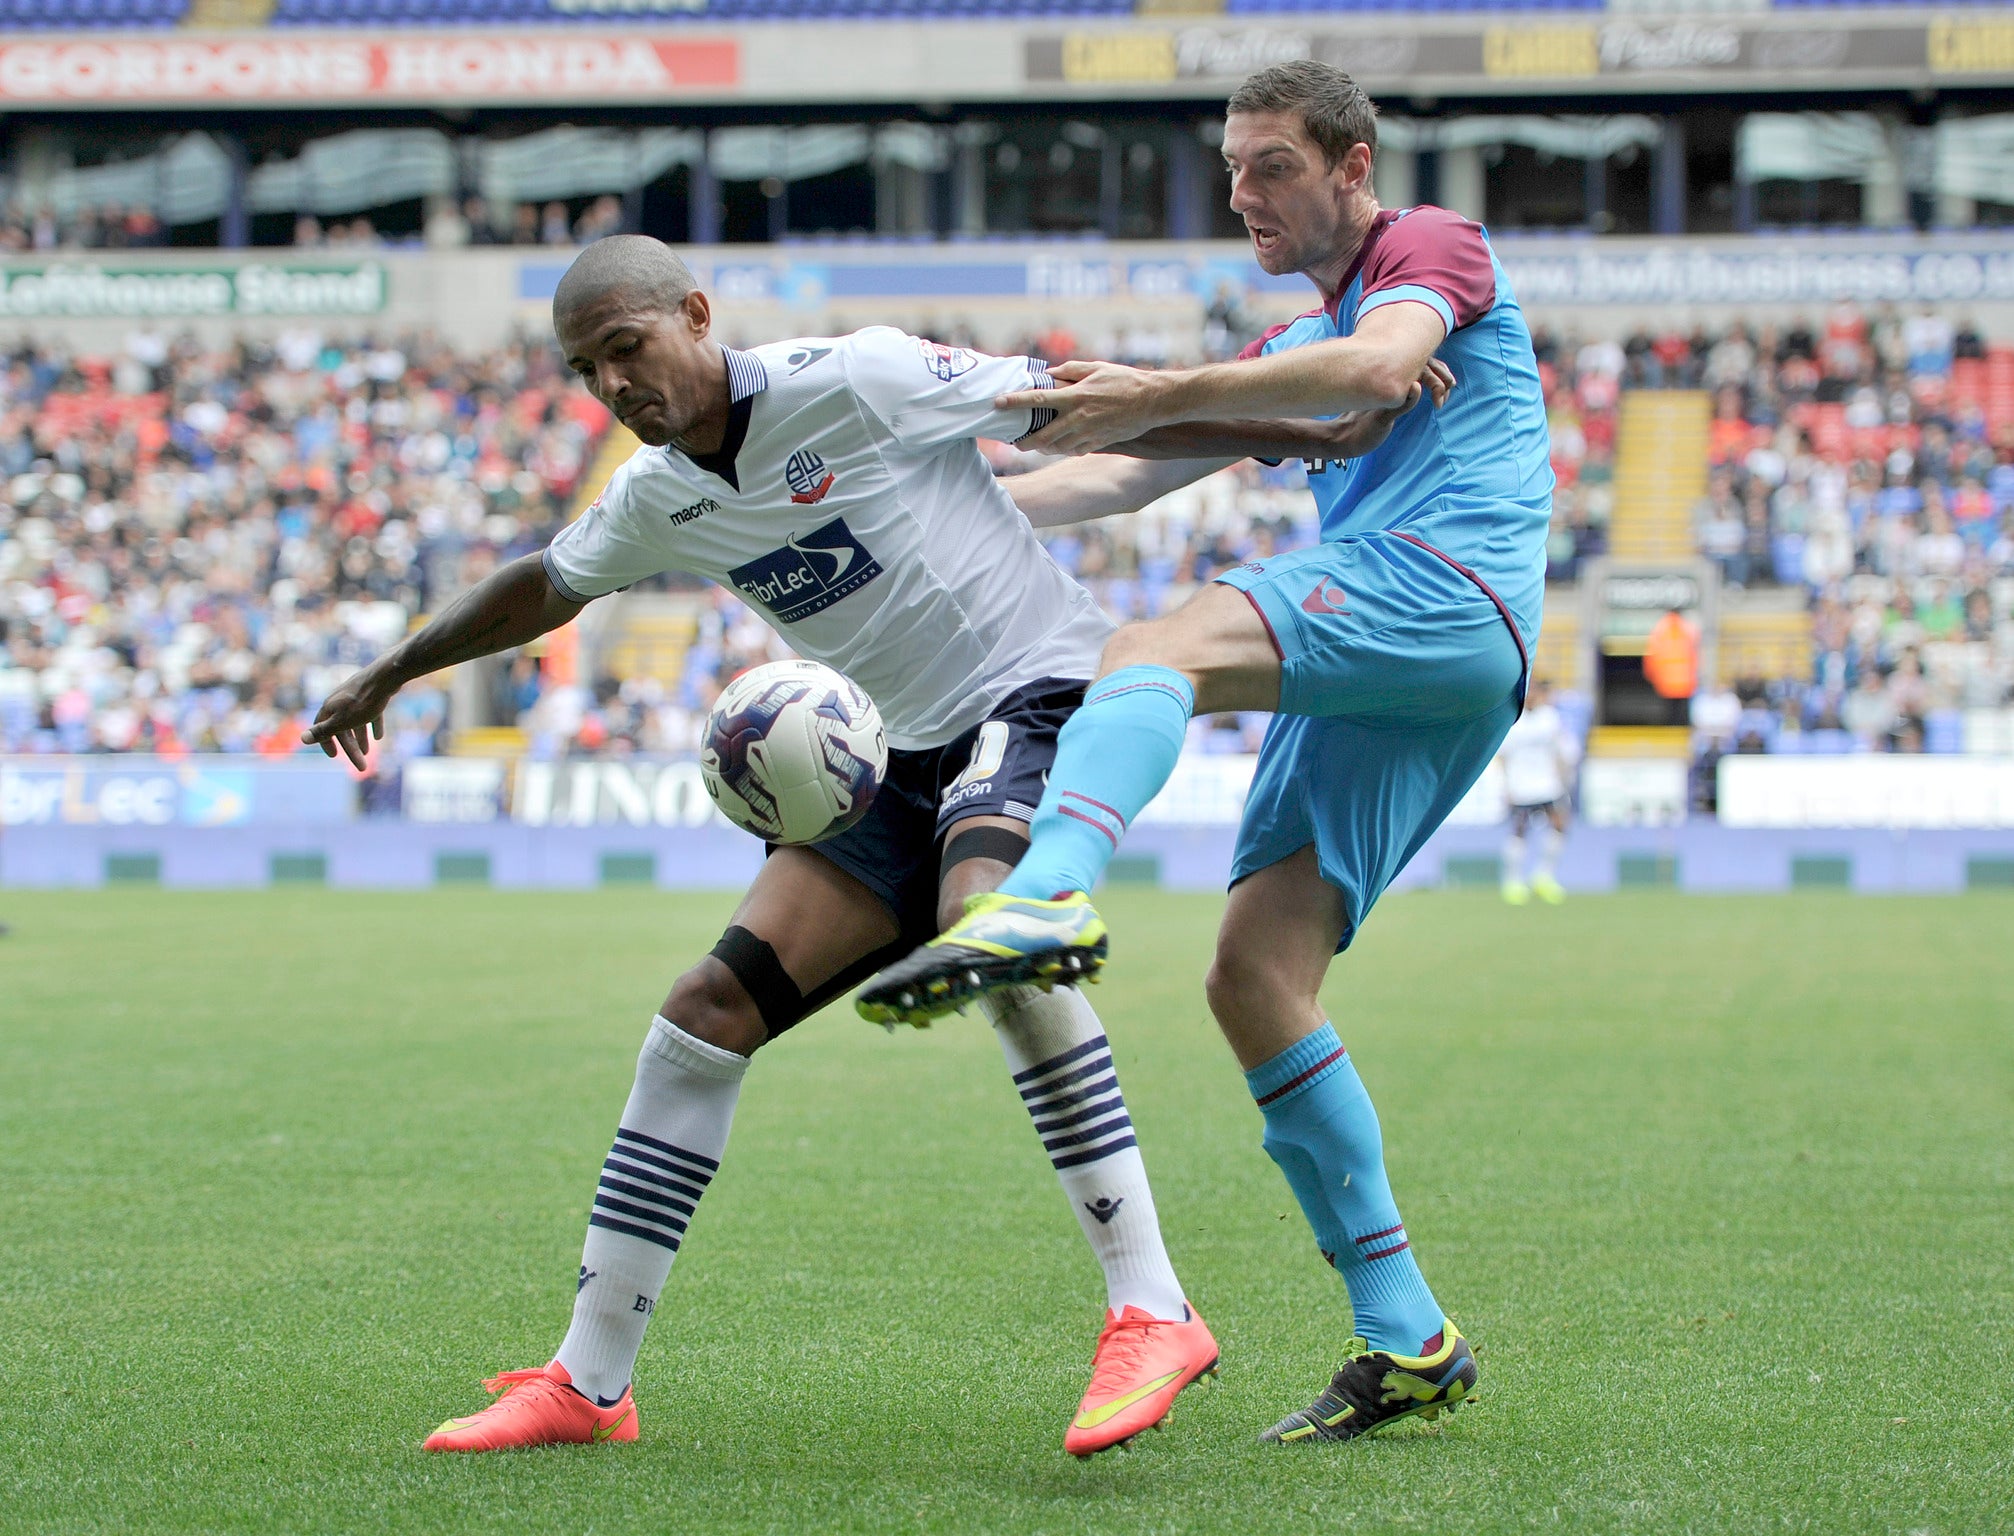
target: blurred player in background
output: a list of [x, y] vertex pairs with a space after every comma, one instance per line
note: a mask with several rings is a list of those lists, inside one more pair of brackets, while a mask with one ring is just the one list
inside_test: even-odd
[[[1345, 1279], [1359, 1335], [1323, 1393], [1264, 1432], [1272, 1442], [1353, 1438], [1408, 1414], [1434, 1415], [1461, 1402], [1478, 1377], [1472, 1352], [1425, 1282], [1385, 1174], [1379, 1119], [1318, 995], [1334, 954], [1348, 945], [1383, 890], [1482, 774], [1519, 713], [1539, 621], [1553, 483], [1542, 391], [1528, 328], [1482, 228], [1442, 208], [1380, 209], [1372, 187], [1376, 110], [1345, 73], [1302, 60], [1261, 71], [1231, 96], [1222, 146], [1238, 211], [1265, 271], [1308, 275], [1322, 306], [1273, 332], [1240, 361], [1163, 375], [1082, 362], [1054, 369], [1056, 421], [1029, 445], [1092, 455], [1172, 422], [1391, 407], [1436, 356], [1456, 379], [1444, 410], [1412, 409], [1369, 454], [1310, 465], [1323, 542], [1226, 571], [1172, 616], [1123, 629], [1107, 647], [1085, 704], [1064, 731], [1027, 856], [995, 893], [975, 898], [961, 922], [862, 990], [861, 1011], [882, 1019], [923, 1019], [997, 986], [1085, 974], [1104, 963], [1106, 926], [1087, 897], [1132, 821], [1168, 780], [1194, 713], [1274, 709], [1245, 810], [1208, 998], [1265, 1121], [1264, 1146], [1287, 1178], [1324, 1255]], [[1036, 472], [1020, 504], [1040, 499], [1056, 520], [1120, 509], [1152, 474], [1105, 457]]]
[[[1566, 894], [1557, 879], [1557, 867], [1571, 810], [1572, 778], [1579, 757], [1576, 744], [1553, 700], [1551, 684], [1541, 681], [1534, 683], [1523, 714], [1511, 728], [1497, 757], [1503, 768], [1511, 828], [1502, 852], [1502, 896], [1511, 905], [1525, 905], [1534, 893], [1547, 904], [1561, 904]], [[1528, 831], [1534, 821], [1541, 823], [1536, 864], [1527, 883], [1524, 874]]]
[[[723, 1156], [743, 1076], [755, 1051], [958, 914], [961, 897], [991, 889], [1020, 856], [1062, 724], [1077, 706], [1112, 624], [1048, 555], [985, 465], [974, 438], [1022, 439], [1051, 419], [1040, 403], [998, 409], [998, 394], [1048, 385], [1039, 361], [985, 357], [883, 329], [736, 351], [711, 340], [711, 309], [684, 264], [655, 239], [619, 235], [590, 246], [571, 266], [554, 297], [554, 324], [570, 368], [644, 443], [594, 504], [543, 553], [512, 562], [329, 696], [307, 738], [363, 767], [368, 738], [401, 685], [440, 668], [523, 644], [570, 621], [587, 602], [667, 570], [700, 575], [741, 593], [796, 650], [850, 675], [879, 705], [892, 747], [888, 776], [864, 820], [813, 847], [775, 847], [718, 945], [675, 983], [650, 1028], [590, 1217], [569, 1331], [549, 1365], [505, 1372], [487, 1383], [501, 1397], [482, 1412], [442, 1424], [427, 1449], [473, 1451], [637, 1437], [631, 1371], [682, 1239]], [[1027, 989], [988, 1003], [1011, 1074], [1106, 1278], [1109, 1308], [1085, 1398], [1065, 1438], [1066, 1450], [1090, 1455], [1159, 1422], [1179, 1391], [1216, 1364], [1217, 1346], [1175, 1278], [1102, 1026], [1083, 997]], [[1390, 427], [1390, 414], [1353, 421], [1232, 423], [1163, 435], [1169, 450], [1360, 451]]]

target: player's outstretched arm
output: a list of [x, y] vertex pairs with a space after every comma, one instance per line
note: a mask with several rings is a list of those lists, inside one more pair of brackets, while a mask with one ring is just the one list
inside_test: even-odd
[[[1147, 459], [1192, 459], [1208, 457], [1257, 458], [1277, 461], [1287, 459], [1352, 459], [1372, 451], [1384, 441], [1400, 417], [1415, 407], [1427, 392], [1417, 381], [1400, 404], [1389, 409], [1351, 412], [1329, 420], [1260, 419], [1178, 423], [1156, 428], [1130, 441], [1113, 444], [1103, 453]], [[1437, 406], [1453, 379], [1438, 361], [1429, 364], [1429, 375], [1442, 386], [1435, 391]]]
[[504, 566], [465, 593], [425, 627], [341, 683], [326, 699], [302, 742], [319, 746], [333, 759], [339, 750], [360, 770], [365, 766], [370, 737], [383, 738], [383, 714], [391, 698], [407, 683], [448, 666], [521, 645], [569, 622], [584, 606], [562, 595], [547, 577], [540, 554], [530, 554]]
[[[1416, 381], [1401, 404], [1389, 410], [1353, 412], [1332, 420], [1263, 420], [1180, 423], [1156, 429], [1097, 454], [1081, 456], [1002, 481], [1030, 523], [1040, 529], [1137, 511], [1158, 498], [1248, 456], [1264, 459], [1350, 459], [1368, 453], [1384, 441], [1400, 416], [1418, 404], [1427, 391]], [[1443, 365], [1435, 361], [1423, 375], [1438, 405], [1454, 381]]]
[[1233, 362], [1175, 371], [1150, 372], [1107, 363], [1066, 363], [1048, 371], [1060, 386], [1043, 392], [1023, 391], [999, 397], [998, 408], [1041, 408], [1056, 411], [1055, 419], [1020, 445], [1031, 450], [1054, 453], [1092, 453], [1174, 423], [1257, 417], [1312, 417], [1367, 410], [1386, 411], [1402, 407], [1413, 384], [1427, 382], [1429, 362], [1447, 333], [1440, 314], [1424, 302], [1386, 303], [1365, 316], [1352, 336]]
[[1211, 458], [1168, 454], [1113, 455], [1099, 453], [1064, 461], [1000, 481], [1028, 521], [1037, 528], [1053, 527], [1137, 511], [1158, 498], [1217, 471], [1244, 455]]

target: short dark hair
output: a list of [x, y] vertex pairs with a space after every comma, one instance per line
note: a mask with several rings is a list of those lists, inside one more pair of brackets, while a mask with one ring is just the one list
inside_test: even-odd
[[1377, 146], [1376, 107], [1346, 72], [1314, 60], [1296, 60], [1274, 65], [1247, 78], [1228, 100], [1226, 113], [1297, 112], [1309, 137], [1320, 147], [1331, 169], [1357, 144], [1367, 144], [1375, 158]]
[[639, 235], [612, 235], [590, 244], [571, 264], [558, 285], [553, 301], [555, 319], [614, 290], [629, 294], [666, 313], [676, 309], [698, 285], [684, 261], [666, 245], [653, 238]]

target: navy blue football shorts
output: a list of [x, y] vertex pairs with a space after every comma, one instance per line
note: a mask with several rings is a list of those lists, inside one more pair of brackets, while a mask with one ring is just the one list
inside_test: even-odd
[[957, 823], [976, 817], [1007, 817], [1027, 824], [1033, 817], [1055, 757], [1058, 732], [1082, 702], [1086, 682], [1045, 677], [1005, 696], [986, 720], [940, 747], [916, 751], [891, 751], [887, 774], [865, 818], [844, 832], [808, 847], [865, 885], [896, 918], [908, 946], [936, 936], [940, 845]]

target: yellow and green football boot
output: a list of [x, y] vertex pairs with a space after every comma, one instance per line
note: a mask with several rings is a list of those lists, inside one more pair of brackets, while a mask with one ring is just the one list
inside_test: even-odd
[[862, 1017], [892, 1028], [897, 1022], [922, 1027], [986, 994], [1012, 987], [1034, 985], [1046, 990], [1058, 982], [1068, 985], [1096, 979], [1109, 951], [1106, 925], [1083, 892], [1049, 900], [988, 892], [967, 898], [965, 916], [948, 930], [875, 976], [859, 993], [855, 1004]]
[[1330, 1384], [1309, 1408], [1288, 1415], [1259, 1436], [1266, 1443], [1353, 1439], [1411, 1415], [1433, 1420], [1444, 1411], [1451, 1413], [1473, 1392], [1479, 1375], [1473, 1352], [1451, 1321], [1444, 1320], [1442, 1332], [1423, 1356], [1411, 1357], [1370, 1350], [1364, 1338], [1350, 1340], [1351, 1356], [1335, 1374]]

